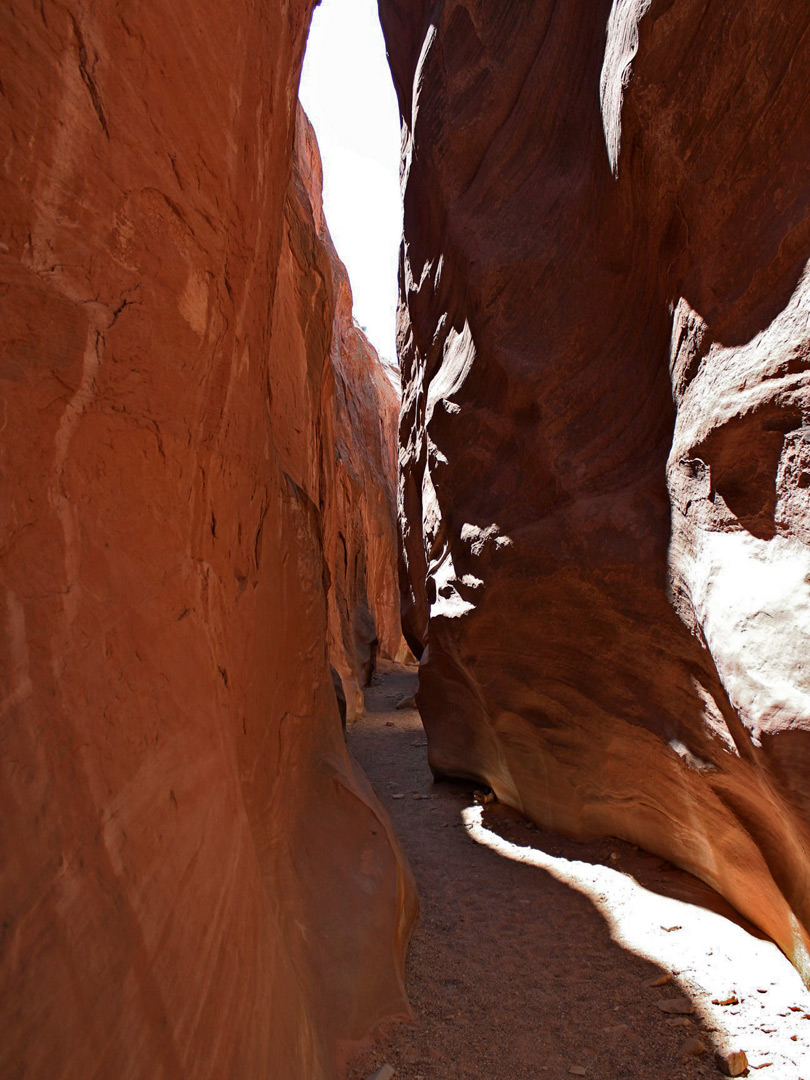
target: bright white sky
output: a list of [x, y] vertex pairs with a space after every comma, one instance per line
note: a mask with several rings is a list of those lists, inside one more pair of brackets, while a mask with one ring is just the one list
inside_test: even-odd
[[326, 0], [315, 10], [306, 51], [299, 97], [316, 131], [323, 162], [325, 215], [336, 249], [348, 270], [354, 297], [354, 315], [382, 357], [395, 362], [395, 330], [398, 252], [402, 222], [399, 183], [399, 116], [378, 18], [376, 0]]

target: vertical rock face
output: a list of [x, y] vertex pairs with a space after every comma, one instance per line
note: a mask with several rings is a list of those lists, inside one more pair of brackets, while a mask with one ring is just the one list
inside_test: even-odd
[[396, 462], [399, 397], [385, 373], [376, 351], [352, 318], [352, 291], [345, 268], [336, 254], [322, 211], [322, 169], [315, 135], [303, 111], [299, 110], [296, 145], [296, 171], [301, 180], [290, 190], [295, 192], [293, 216], [317, 236], [321, 251], [319, 262], [328, 299], [334, 309], [331, 331], [331, 347], [325, 355], [316, 347], [313, 354], [325, 360], [319, 430], [323, 445], [320, 479], [325, 551], [329, 573], [329, 656], [342, 681], [350, 721], [363, 712], [362, 686], [369, 681], [377, 651], [387, 658], [402, 661], [412, 659], [401, 630], [397, 576]]
[[416, 4], [379, 0], [403, 118], [406, 181], [400, 336], [405, 385], [401, 430], [404, 610], [408, 640], [422, 653], [420, 699], [434, 771], [482, 777], [505, 800], [546, 824], [577, 837], [615, 833], [663, 854], [706, 879], [775, 938], [809, 980], [810, 880], [810, 684], [806, 659], [810, 642], [810, 384], [810, 288], [804, 267], [810, 253], [809, 110], [804, 73], [810, 60], [810, 18], [804, 3], [633, 0], [488, 4], [474, 0]]
[[[274, 321], [290, 328], [300, 340], [290, 341], [286, 332], [275, 335], [270, 389], [274, 426], [284, 430], [283, 467], [318, 508], [322, 526], [328, 602], [328, 655], [341, 681], [349, 721], [363, 713], [363, 687], [370, 677], [378, 650], [388, 658], [404, 660], [410, 653], [401, 633], [397, 579], [396, 470], [396, 433], [400, 402], [375, 351], [352, 319], [352, 295], [347, 273], [336, 253], [323, 216], [321, 163], [315, 135], [303, 111], [299, 109], [295, 146], [295, 168], [285, 211], [286, 243], [283, 247]], [[296, 349], [306, 357], [306, 366], [295, 368], [284, 357]], [[287, 417], [305, 415], [308, 422], [297, 433]]]
[[[364, 1036], [377, 1018], [405, 1010], [401, 961], [414, 909], [412, 887], [387, 818], [345, 750], [329, 670], [324, 532], [338, 527], [339, 498], [330, 490], [336, 445], [346, 442], [329, 356], [335, 307], [330, 257], [317, 233], [300, 169], [290, 182], [298, 73], [312, 4], [174, 3], [5, 6], [1, 15], [3, 160], [0, 169], [0, 524], [3, 597], [0, 843], [0, 1074], [40, 1078], [332, 1077], [340, 1043]], [[368, 608], [385, 603], [373, 555], [366, 553]], [[396, 648], [388, 623], [376, 635]]]

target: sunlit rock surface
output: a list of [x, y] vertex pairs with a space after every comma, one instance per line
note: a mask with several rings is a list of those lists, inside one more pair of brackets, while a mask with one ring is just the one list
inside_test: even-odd
[[779, 943], [810, 981], [810, 667], [810, 444], [808, 371], [810, 291], [804, 263], [810, 256], [810, 99], [806, 96], [810, 17], [805, 3], [606, 0], [492, 6], [479, 0], [447, 0], [442, 4], [379, 0], [404, 126], [405, 216], [399, 337], [405, 384], [400, 436], [403, 607], [409, 643], [422, 654], [419, 698], [434, 770], [485, 779], [505, 802], [573, 837], [616, 834], [667, 856], [710, 882]]
[[[329, 529], [337, 530], [343, 505], [374, 523], [374, 515], [330, 488], [339, 472], [335, 447], [351, 445], [335, 384], [361, 370], [359, 359], [330, 364], [335, 299], [332, 267], [300, 168], [290, 184], [298, 76], [311, 4], [241, 6], [161, 0], [148, 4], [5, 6], [0, 17], [2, 160], [0, 175], [0, 519], [3, 615], [0, 816], [0, 1075], [38, 1078], [332, 1078], [345, 1043], [365, 1036], [377, 1019], [405, 1011], [402, 957], [413, 914], [413, 892], [386, 814], [345, 750], [328, 662]], [[366, 553], [366, 584], [335, 587], [349, 605], [363, 595], [384, 648], [397, 649], [391, 614], [379, 615], [389, 584], [368, 583], [376, 556]], [[377, 404], [374, 390], [360, 388], [358, 413]], [[352, 554], [365, 549], [354, 523]]]

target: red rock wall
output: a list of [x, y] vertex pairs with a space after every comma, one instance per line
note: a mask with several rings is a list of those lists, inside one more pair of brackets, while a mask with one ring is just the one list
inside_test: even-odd
[[0, 838], [0, 1075], [42, 1078], [332, 1078], [341, 1045], [365, 1035], [376, 1019], [406, 1010], [401, 967], [414, 904], [410, 880], [385, 813], [345, 750], [329, 673], [322, 465], [329, 449], [320, 429], [330, 393], [333, 298], [322, 246], [307, 218], [296, 218], [302, 179], [290, 183], [297, 82], [311, 5], [172, 1], [118, 6], [6, 3], [0, 15], [2, 162], [0, 169], [0, 560], [3, 600]]
[[360, 715], [363, 704], [361, 687], [368, 682], [376, 654], [401, 662], [414, 661], [402, 634], [399, 607], [396, 495], [397, 445], [400, 400], [375, 351], [351, 317], [352, 299], [348, 276], [339, 261], [336, 266], [336, 304], [331, 356], [335, 379], [335, 434], [334, 475], [329, 478], [326, 491], [334, 498], [332, 512], [327, 514], [325, 541], [333, 585], [329, 593], [331, 655], [344, 683], [349, 721], [353, 718], [351, 703], [356, 702], [354, 715]]
[[315, 135], [304, 114], [300, 111], [297, 138], [298, 171], [303, 179], [302, 204], [309, 202], [313, 226], [323, 250], [324, 277], [331, 280], [333, 311], [331, 346], [326, 356], [320, 424], [322, 443], [321, 476], [324, 545], [329, 573], [329, 656], [342, 681], [350, 721], [363, 714], [363, 687], [371, 677], [377, 653], [397, 661], [413, 660], [402, 634], [396, 569], [398, 548], [396, 506], [397, 439], [400, 400], [374, 348], [353, 319], [351, 285], [333, 245], [322, 211], [322, 168]]
[[405, 210], [400, 341], [406, 383], [401, 430], [404, 609], [408, 639], [422, 653], [420, 700], [434, 771], [479, 777], [536, 820], [579, 838], [614, 833], [658, 852], [706, 879], [776, 939], [810, 982], [810, 681], [807, 668], [810, 492], [810, 294], [804, 270], [810, 251], [809, 100], [810, 16], [804, 3], [615, 0], [490, 4], [481, 0], [379, 1], [404, 122]]
[[[363, 713], [363, 689], [372, 673], [377, 652], [400, 661], [410, 656], [400, 626], [397, 578], [396, 451], [399, 399], [376, 353], [352, 318], [352, 295], [347, 273], [332, 244], [322, 209], [322, 167], [314, 133], [303, 111], [299, 109], [295, 148], [296, 162], [285, 215], [287, 241], [283, 249], [274, 321], [288, 327], [296, 340], [276, 334], [277, 362], [271, 364], [272, 425], [284, 429], [283, 467], [319, 509], [326, 566], [329, 659], [343, 685], [349, 722]], [[285, 354], [297, 351], [308, 357], [305, 368], [293, 368], [283, 362]], [[284, 418], [305, 413], [309, 423], [298, 430]], [[302, 272], [307, 274], [307, 289], [302, 292]]]

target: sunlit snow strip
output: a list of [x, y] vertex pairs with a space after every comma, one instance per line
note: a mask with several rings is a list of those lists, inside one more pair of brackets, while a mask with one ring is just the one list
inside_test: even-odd
[[[673, 974], [673, 988], [679, 985], [709, 1029], [716, 1029], [716, 1043], [744, 1049], [753, 1070], [770, 1062], [772, 1069], [762, 1071], [772, 1080], [810, 1080], [810, 1021], [803, 1016], [810, 1013], [810, 993], [804, 987], [795, 969], [772, 942], [759, 940], [723, 916], [688, 903], [651, 892], [625, 873], [606, 866], [552, 856], [538, 849], [510, 843], [483, 825], [483, 807], [471, 806], [461, 812], [470, 837], [503, 856], [547, 872], [558, 881], [587, 896], [607, 922], [612, 937], [618, 944]], [[724, 1000], [734, 995], [740, 1002], [732, 1008], [712, 1005], [712, 998]]]

